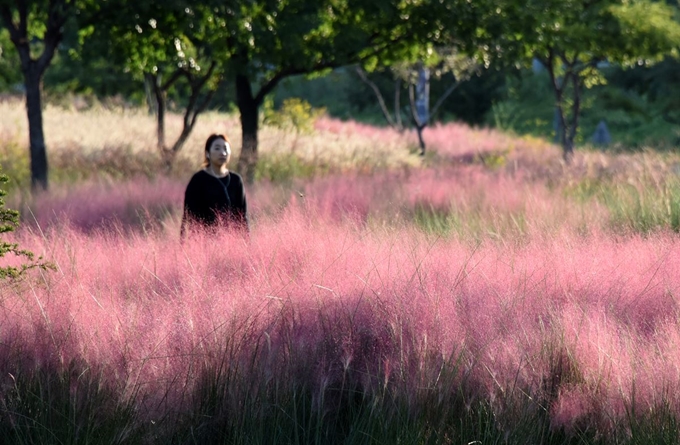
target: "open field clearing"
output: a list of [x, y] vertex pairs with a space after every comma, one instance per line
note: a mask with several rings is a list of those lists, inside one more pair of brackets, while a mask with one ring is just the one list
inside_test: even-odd
[[[204, 137], [214, 131], [225, 131], [238, 146], [237, 122], [228, 114], [203, 115], [175, 170], [167, 175], [156, 168], [153, 119], [138, 111], [68, 111], [46, 108], [46, 135], [55, 178], [49, 193], [33, 196], [16, 185], [7, 202], [22, 211], [22, 227], [6, 237], [53, 263], [55, 270], [32, 270], [20, 281], [0, 283], [0, 435], [9, 443], [548, 443], [677, 443], [680, 438], [680, 304], [680, 186], [677, 154], [650, 151], [624, 154], [578, 151], [571, 166], [562, 163], [560, 150], [542, 141], [452, 124], [424, 130], [429, 152], [423, 159], [414, 154], [415, 136], [322, 117], [313, 133], [296, 135], [265, 127], [261, 132], [262, 163], [259, 180], [248, 188], [251, 230], [248, 240], [231, 233], [198, 234], [181, 243], [178, 237], [184, 186], [199, 163]], [[2, 118], [0, 160], [6, 173], [25, 175], [22, 108], [1, 102], [2, 112], [16, 113], [16, 122]], [[178, 132], [175, 115], [167, 126]]]

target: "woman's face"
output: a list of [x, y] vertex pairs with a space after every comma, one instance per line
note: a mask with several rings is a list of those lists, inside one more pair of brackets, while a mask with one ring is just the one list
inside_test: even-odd
[[208, 153], [208, 156], [211, 165], [226, 165], [230, 161], [231, 151], [230, 146], [224, 139], [218, 138], [212, 142]]

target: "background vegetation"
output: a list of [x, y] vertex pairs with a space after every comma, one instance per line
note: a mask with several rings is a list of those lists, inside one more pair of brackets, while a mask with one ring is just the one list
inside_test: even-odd
[[[2, 191], [0, 219], [0, 442], [34, 444], [289, 444], [485, 444], [680, 444], [680, 248], [680, 153], [676, 151], [679, 119], [676, 5], [645, 0], [420, 2], [308, 0], [238, 2], [166, 0], [103, 2], [59, 0], [44, 3], [0, 0], [0, 159]], [[234, 143], [234, 159], [257, 154], [247, 189], [251, 229], [248, 239], [226, 230], [179, 239], [184, 188], [202, 161], [204, 138], [213, 132], [226, 133]], [[36, 142], [24, 100], [36, 90], [51, 187], [37, 187], [33, 157]], [[410, 99], [428, 71], [431, 103], [452, 91], [421, 134]], [[576, 150], [568, 160], [554, 126], [557, 106], [567, 113], [579, 101]], [[52, 44], [55, 57], [36, 84], [26, 65]], [[24, 5], [31, 39], [9, 39]], [[613, 139], [607, 146], [592, 143], [591, 134], [604, 119]], [[376, 90], [403, 125], [387, 125]], [[550, 81], [571, 75], [568, 89]], [[531, 61], [539, 57], [553, 62], [541, 67]], [[404, 100], [393, 108], [395, 92]]]

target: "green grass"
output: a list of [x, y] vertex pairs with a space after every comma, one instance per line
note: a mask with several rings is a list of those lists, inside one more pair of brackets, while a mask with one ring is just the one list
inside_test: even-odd
[[[23, 444], [244, 444], [347, 445], [400, 444], [565, 444], [672, 444], [678, 441], [678, 422], [667, 406], [644, 413], [628, 412], [628, 423], [605, 435], [586, 423], [569, 432], [551, 427], [547, 403], [521, 396], [521, 390], [493, 403], [467, 395], [465, 387], [447, 387], [447, 375], [456, 368], [442, 369], [443, 386], [428, 386], [407, 390], [387, 386], [368, 391], [352, 383], [330, 385], [319, 395], [307, 383], [282, 379], [248, 381], [234, 369], [217, 368], [207, 369], [196, 391], [187, 397], [187, 414], [159, 419], [151, 423], [144, 422], [132, 399], [125, 401], [105, 384], [101, 375], [77, 371], [81, 368], [74, 365], [71, 372], [39, 371], [32, 375], [11, 375], [12, 385], [1, 409], [0, 438], [4, 443]], [[347, 383], [355, 376], [347, 375]]]
[[435, 207], [429, 203], [415, 203], [410, 216], [414, 225], [426, 233], [443, 237], [455, 236], [459, 238], [478, 241], [489, 238], [494, 239], [520, 239], [527, 234], [527, 223], [524, 211], [499, 211], [492, 209], [472, 209], [452, 208], [448, 209]]
[[295, 179], [309, 179], [315, 176], [324, 174], [329, 171], [330, 167], [326, 165], [319, 165], [314, 163], [308, 162], [293, 154], [281, 153], [283, 154], [260, 154], [255, 173], [255, 180], [268, 180], [275, 183], [283, 183], [290, 182]]
[[4, 397], [0, 409], [0, 442], [16, 444], [91, 444], [95, 443], [118, 444], [142, 443], [144, 426], [136, 422], [136, 408], [128, 401], [122, 400], [119, 393], [106, 385], [103, 376], [90, 368], [73, 362], [68, 369], [60, 371], [44, 366], [30, 374], [18, 372], [10, 373], [3, 377], [5, 381]]
[[604, 205], [609, 212], [609, 226], [615, 233], [640, 233], [645, 234], [660, 230], [671, 230], [675, 232], [680, 232], [680, 180], [672, 178], [660, 183], [655, 183], [649, 178], [642, 177], [638, 182], [630, 182], [616, 181], [609, 179], [600, 180], [594, 179], [585, 179], [564, 190], [565, 195], [574, 199], [577, 205], [584, 205], [591, 201], [596, 201]]

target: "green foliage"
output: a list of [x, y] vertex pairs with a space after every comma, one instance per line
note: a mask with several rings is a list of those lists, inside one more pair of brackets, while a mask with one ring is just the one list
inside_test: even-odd
[[9, 33], [5, 28], [0, 28], [0, 92], [9, 90], [15, 85], [21, 83], [22, 79], [18, 55], [14, 46], [11, 42], [9, 37]]
[[487, 168], [493, 170], [497, 170], [505, 166], [508, 160], [508, 156], [511, 152], [510, 148], [505, 150], [492, 152], [481, 153], [476, 156], [482, 164]]
[[414, 225], [424, 232], [440, 237], [458, 236], [462, 239], [472, 239], [478, 241], [489, 237], [496, 240], [511, 239], [520, 239], [527, 234], [527, 223], [524, 210], [510, 211], [499, 211], [487, 208], [481, 203], [476, 204], [474, 208], [466, 208], [435, 206], [427, 202], [417, 202], [409, 214]]
[[264, 102], [264, 124], [272, 126], [288, 132], [293, 132], [296, 134], [309, 134], [313, 132], [315, 121], [326, 112], [325, 108], [315, 109], [305, 100], [298, 98], [288, 98], [284, 100], [282, 105], [278, 109], [274, 109], [273, 100], [270, 98]]
[[[680, 80], [670, 73], [663, 83], [659, 83], [657, 76], [662, 67], [640, 67], [635, 72], [613, 67], [603, 71], [608, 83], [594, 87], [582, 93], [582, 109], [577, 140], [587, 147], [599, 122], [604, 119], [612, 137], [612, 147], [621, 150], [635, 150], [647, 147], [665, 150], [675, 150], [678, 138], [678, 126], [664, 118], [668, 109], [680, 109], [670, 105], [680, 92]], [[486, 122], [493, 127], [519, 134], [527, 134], [555, 141], [555, 118], [554, 97], [550, 90], [548, 77], [545, 71], [538, 73], [526, 71], [518, 78], [512, 77], [507, 80], [504, 98], [496, 102], [486, 117]]]
[[566, 159], [570, 156], [578, 133], [583, 91], [605, 83], [601, 66], [613, 63], [622, 65], [645, 64], [660, 60], [666, 55], [674, 52], [680, 39], [680, 24], [675, 20], [673, 7], [661, 2], [646, 0], [596, 0], [592, 2], [584, 2], [577, 0], [540, 0], [525, 2], [508, 1], [506, 14], [508, 33], [519, 38], [497, 46], [511, 48], [503, 57], [521, 57], [527, 64], [534, 58], [539, 60], [547, 70], [554, 95], [555, 104], [561, 124], [558, 128]]
[[611, 214], [611, 224], [614, 229], [625, 231], [631, 231], [639, 233], [649, 233], [660, 229], [671, 230], [675, 232], [680, 232], [680, 182], [675, 181], [655, 187], [646, 183], [638, 186], [620, 184], [608, 190], [599, 197], [607, 206]]
[[4, 421], [0, 423], [0, 439], [3, 443], [26, 444], [34, 443], [47, 444], [86, 444], [91, 443], [124, 444], [141, 444], [144, 427], [137, 419], [137, 409], [133, 406], [134, 398], [123, 400], [119, 391], [103, 381], [102, 373], [95, 371], [93, 366], [76, 359], [62, 369], [44, 364], [40, 370], [21, 370], [21, 366], [12, 365], [12, 369], [20, 369], [9, 374], [2, 401]]
[[255, 180], [268, 180], [277, 183], [281, 183], [290, 182], [296, 179], [307, 179], [318, 175], [322, 175], [328, 171], [329, 166], [304, 161], [298, 156], [293, 153], [288, 154], [282, 153], [277, 154], [262, 154], [255, 170]]
[[[28, 263], [22, 264], [19, 266], [6, 266], [0, 267], [0, 280], [9, 279], [15, 279], [21, 276], [26, 270], [37, 267], [45, 268], [49, 266], [44, 263], [36, 263], [34, 260], [34, 254], [27, 250], [23, 250], [19, 248], [17, 243], [9, 243], [0, 239], [0, 258], [4, 257], [8, 254], [25, 259]], [[15, 230], [19, 223], [19, 214], [17, 211], [5, 208], [5, 202], [3, 198], [7, 194], [4, 190], [0, 188], [0, 234], [11, 232]], [[3, 185], [9, 181], [9, 178], [0, 172], [0, 185]]]
[[615, 181], [607, 178], [597, 179], [585, 179], [564, 190], [566, 195], [575, 198], [578, 202], [583, 203], [594, 200], [603, 204], [609, 210], [609, 225], [615, 232], [628, 233], [632, 232], [645, 234], [660, 230], [669, 230], [680, 233], [680, 181], [673, 179], [660, 183], [644, 176], [634, 181]]
[[22, 146], [18, 140], [8, 138], [0, 143], [0, 169], [7, 177], [11, 177], [12, 181], [5, 181], [4, 188], [7, 191], [12, 191], [18, 188], [30, 186], [30, 160], [26, 153], [26, 148]]
[[[18, 225], [19, 221], [19, 214], [17, 211], [5, 208], [4, 199], [1, 198], [6, 195], [5, 191], [0, 189], [0, 234], [13, 231]], [[0, 241], [0, 258], [8, 254], [12, 254], [18, 256], [26, 258], [30, 261], [33, 260], [33, 254], [28, 251], [19, 249], [17, 243], [9, 243], [5, 241]], [[0, 279], [16, 278], [29, 267], [26, 266], [17, 267], [13, 266], [0, 267]], [[9, 180], [6, 175], [0, 173], [0, 184], [4, 184]]]

